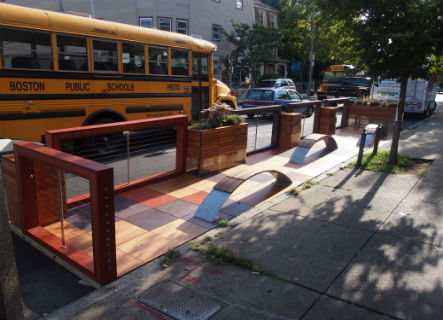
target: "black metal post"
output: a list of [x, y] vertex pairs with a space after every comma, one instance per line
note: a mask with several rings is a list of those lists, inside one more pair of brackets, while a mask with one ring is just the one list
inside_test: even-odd
[[358, 169], [361, 165], [364, 150], [366, 138], [366, 129], [363, 129], [362, 133], [361, 134], [360, 141], [359, 152], [356, 166]]
[[375, 138], [373, 150], [372, 154], [375, 155], [377, 154], [378, 150], [378, 146], [380, 138], [381, 130], [381, 125], [379, 124], [376, 130], [375, 134]]

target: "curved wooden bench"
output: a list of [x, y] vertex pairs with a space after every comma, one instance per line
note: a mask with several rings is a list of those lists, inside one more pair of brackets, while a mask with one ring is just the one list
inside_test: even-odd
[[281, 172], [274, 170], [265, 170], [261, 168], [252, 168], [254, 167], [245, 169], [243, 168], [233, 172], [225, 177], [216, 184], [213, 189], [214, 189], [230, 193], [234, 192], [242, 183], [256, 175], [263, 173], [269, 173], [276, 179], [275, 183], [282, 186], [288, 186], [292, 183], [291, 179]]
[[296, 148], [290, 158], [290, 163], [303, 164], [307, 154], [314, 144], [320, 141], [324, 141], [326, 145], [326, 150], [330, 152], [338, 148], [335, 140], [331, 135], [318, 134], [314, 133], [309, 135], [304, 138]]
[[285, 187], [291, 185], [292, 183], [291, 179], [284, 174], [276, 170], [264, 170], [260, 168], [242, 168], [233, 172], [225, 177], [216, 184], [213, 189], [204, 200], [195, 213], [194, 217], [202, 219], [209, 222], [213, 222], [220, 209], [229, 197], [242, 183], [256, 175], [263, 173], [269, 173], [276, 179], [275, 183]]

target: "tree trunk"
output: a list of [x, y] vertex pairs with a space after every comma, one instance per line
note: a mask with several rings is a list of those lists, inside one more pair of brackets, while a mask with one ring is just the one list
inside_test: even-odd
[[404, 108], [407, 86], [408, 80], [408, 76], [401, 76], [400, 98], [397, 107], [397, 113], [396, 118], [394, 122], [394, 129], [391, 147], [389, 163], [393, 165], [397, 164], [399, 142], [404, 112]]

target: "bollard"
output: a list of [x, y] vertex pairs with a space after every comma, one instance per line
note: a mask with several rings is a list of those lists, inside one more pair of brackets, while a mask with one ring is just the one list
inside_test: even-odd
[[381, 126], [379, 123], [375, 133], [375, 138], [373, 150], [372, 154], [375, 155], [377, 154], [378, 150], [378, 146], [380, 138], [381, 132]]
[[363, 154], [366, 138], [366, 129], [363, 129], [362, 133], [361, 134], [360, 141], [359, 152], [356, 166], [358, 169], [361, 165]]

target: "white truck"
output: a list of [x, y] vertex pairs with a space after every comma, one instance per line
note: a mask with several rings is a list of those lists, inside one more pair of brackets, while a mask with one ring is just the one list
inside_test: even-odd
[[[424, 80], [420, 79], [414, 80], [409, 79], [407, 87], [406, 98], [404, 112], [418, 114], [425, 118], [435, 111], [437, 105], [435, 100], [436, 96], [436, 83], [432, 80]], [[381, 100], [398, 101], [400, 94], [400, 83], [395, 80], [381, 80], [373, 84], [371, 91], [371, 97], [374, 99]]]

